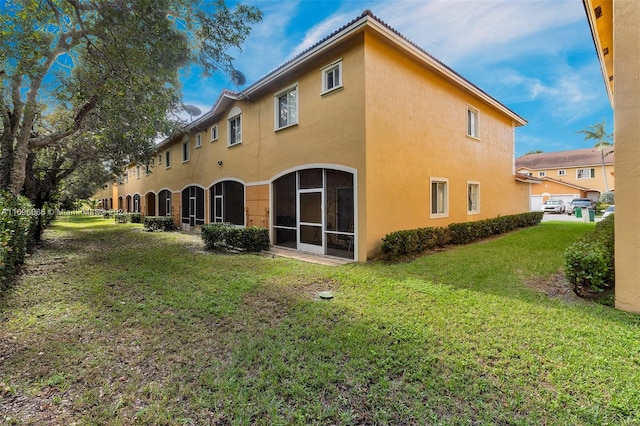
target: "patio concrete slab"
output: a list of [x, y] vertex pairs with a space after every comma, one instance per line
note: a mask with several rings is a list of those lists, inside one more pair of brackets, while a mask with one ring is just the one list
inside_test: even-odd
[[354, 262], [353, 260], [307, 253], [302, 252], [295, 250], [278, 247], [271, 247], [270, 250], [263, 253], [270, 255], [295, 259], [307, 262], [330, 266], [338, 266]]

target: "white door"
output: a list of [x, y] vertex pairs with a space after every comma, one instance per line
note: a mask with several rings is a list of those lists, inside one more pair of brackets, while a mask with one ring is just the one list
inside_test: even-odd
[[298, 250], [319, 254], [324, 254], [323, 211], [324, 200], [322, 187], [318, 189], [298, 189], [298, 209]]

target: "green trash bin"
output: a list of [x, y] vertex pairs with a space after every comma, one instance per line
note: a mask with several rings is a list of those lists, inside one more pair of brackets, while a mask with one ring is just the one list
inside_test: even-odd
[[575, 217], [578, 218], [582, 218], [582, 208], [580, 207], [576, 207], [575, 210]]
[[589, 220], [590, 222], [594, 222], [595, 220], [595, 209], [588, 209]]

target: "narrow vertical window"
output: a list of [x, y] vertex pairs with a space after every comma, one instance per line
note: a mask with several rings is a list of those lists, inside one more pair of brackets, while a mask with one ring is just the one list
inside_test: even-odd
[[241, 115], [239, 115], [230, 119], [229, 120], [229, 141], [228, 145], [230, 146], [235, 145], [241, 143], [242, 139], [242, 130]]
[[182, 143], [182, 161], [184, 162], [189, 161], [189, 155], [190, 151], [189, 146], [189, 142], [188, 140]]
[[479, 139], [479, 111], [471, 107], [467, 107], [467, 135], [474, 138]]
[[170, 150], [167, 150], [165, 153], [165, 167], [168, 168], [171, 166], [171, 154]]
[[275, 96], [275, 128], [276, 130], [293, 125], [298, 123], [298, 89], [296, 85]]
[[211, 141], [215, 141], [218, 140], [218, 124], [216, 124], [211, 127]]
[[201, 133], [197, 133], [199, 134], [196, 134], [195, 143], [195, 147], [197, 148], [201, 146], [202, 142], [202, 137]]
[[480, 187], [479, 183], [475, 182], [468, 182], [467, 187], [467, 201], [468, 207], [467, 212], [470, 214], [475, 214], [480, 212]]
[[448, 215], [448, 181], [445, 179], [431, 179], [431, 215], [436, 217], [440, 217]]

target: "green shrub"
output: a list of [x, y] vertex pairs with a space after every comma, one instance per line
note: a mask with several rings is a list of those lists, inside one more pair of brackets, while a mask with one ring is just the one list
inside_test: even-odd
[[518, 228], [532, 226], [539, 224], [543, 216], [543, 212], [531, 212], [516, 215], [504, 216], [472, 222], [455, 223], [445, 227], [430, 227], [411, 230], [396, 231], [386, 235], [383, 239], [381, 250], [383, 254], [391, 256], [402, 255], [430, 250], [450, 244], [467, 244], [484, 238], [509, 232]]
[[581, 295], [584, 290], [592, 292], [600, 292], [615, 285], [615, 253], [614, 216], [610, 216], [596, 224], [595, 231], [583, 236], [565, 250], [565, 274], [567, 279], [571, 284], [575, 293]]
[[175, 231], [179, 228], [175, 224], [170, 216], [146, 216], [144, 219], [144, 228], [149, 231], [156, 231], [156, 230], [168, 232], [169, 231]]
[[142, 223], [143, 219], [142, 214], [140, 213], [130, 213], [130, 222], [133, 223]]
[[4, 192], [0, 192], [0, 289], [4, 289], [8, 278], [15, 274], [22, 263], [32, 240], [35, 231], [38, 218], [38, 214], [43, 213], [34, 210], [32, 205], [24, 196], [16, 197], [9, 193]]
[[255, 252], [269, 249], [270, 244], [268, 231], [266, 228], [256, 227], [239, 228], [229, 223], [215, 223], [215, 224], [202, 225], [201, 236], [205, 244], [206, 248], [211, 249], [216, 248], [241, 250], [251, 252]]
[[114, 219], [116, 223], [129, 223], [131, 218], [129, 213], [118, 213], [113, 215]]

